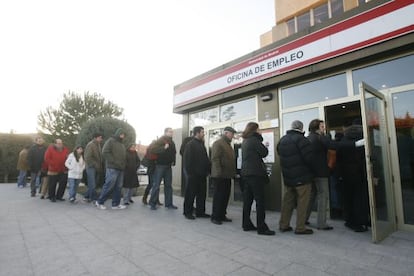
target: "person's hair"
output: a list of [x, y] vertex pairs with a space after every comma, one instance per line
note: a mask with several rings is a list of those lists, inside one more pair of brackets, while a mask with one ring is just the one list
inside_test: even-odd
[[96, 138], [104, 136], [100, 133], [94, 133], [93, 136], [93, 138]]
[[167, 134], [168, 131], [173, 129], [170, 127], [166, 127], [164, 130], [164, 134]]
[[83, 152], [79, 155], [77, 151], [78, 148], [82, 148], [83, 150], [83, 147], [81, 146], [77, 146], [73, 149], [73, 153], [77, 162], [79, 161], [80, 156], [83, 156]]
[[193, 136], [195, 136], [201, 132], [201, 131], [205, 129], [201, 126], [195, 126], [193, 129]]
[[246, 138], [250, 136], [255, 132], [257, 132], [259, 125], [255, 122], [250, 122], [246, 125], [245, 129], [242, 134], [242, 138]]
[[308, 130], [310, 131], [308, 132], [314, 132], [318, 130], [321, 123], [325, 122], [324, 121], [319, 119], [313, 119], [309, 124]]

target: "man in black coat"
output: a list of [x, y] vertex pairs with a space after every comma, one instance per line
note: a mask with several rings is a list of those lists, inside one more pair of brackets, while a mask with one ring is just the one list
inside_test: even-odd
[[196, 198], [196, 217], [207, 218], [211, 216], [205, 213], [206, 187], [206, 178], [210, 172], [211, 167], [204, 142], [204, 128], [200, 126], [196, 126], [193, 130], [194, 137], [185, 147], [183, 158], [184, 160], [184, 167], [187, 174], [187, 186], [185, 191], [184, 206], [184, 216], [188, 219], [192, 220], [196, 218], [193, 215], [193, 203]]
[[286, 135], [281, 138], [277, 146], [277, 151], [280, 157], [280, 161], [281, 165], [285, 188], [285, 193], [283, 198], [281, 214], [279, 225], [280, 232], [292, 231], [290, 224], [292, 213], [295, 207], [297, 211], [296, 227], [295, 234], [312, 234], [313, 230], [305, 228], [306, 215], [309, 202], [313, 177], [312, 161], [313, 157], [311, 142], [304, 136], [303, 125], [301, 121], [296, 120], [292, 122], [291, 129], [287, 131]]
[[31, 181], [30, 185], [31, 189], [31, 196], [34, 197], [36, 193], [36, 188], [38, 179], [40, 176], [42, 165], [44, 161], [44, 156], [46, 151], [46, 147], [44, 145], [44, 139], [41, 137], [36, 137], [35, 142], [35, 143], [29, 150], [27, 159], [31, 176]]

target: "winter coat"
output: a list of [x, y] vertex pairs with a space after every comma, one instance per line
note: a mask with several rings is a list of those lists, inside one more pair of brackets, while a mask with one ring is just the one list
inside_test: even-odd
[[119, 137], [110, 137], [105, 143], [102, 150], [102, 154], [105, 161], [106, 168], [121, 170], [123, 171], [125, 169], [126, 163], [126, 150]]
[[255, 132], [250, 136], [243, 139], [242, 146], [242, 159], [241, 176], [260, 176], [264, 177], [267, 176], [266, 167], [262, 159], [268, 155], [268, 149], [263, 143], [263, 138], [261, 134]]
[[80, 156], [78, 161], [77, 161], [73, 152], [69, 154], [69, 155], [65, 162], [66, 169], [67, 167], [68, 169], [68, 178], [77, 179], [82, 179], [83, 175], [83, 172], [85, 168], [85, 162], [82, 156]]
[[313, 154], [313, 159], [314, 177], [323, 177], [325, 178], [329, 176], [328, 157], [328, 151], [330, 140], [327, 136], [315, 132], [311, 132], [308, 137], [308, 140], [311, 142]]
[[23, 171], [27, 171], [29, 170], [28, 157], [28, 150], [26, 147], [19, 152], [19, 155], [17, 165], [17, 170]]
[[64, 173], [67, 172], [67, 168], [65, 166], [65, 162], [69, 154], [69, 150], [65, 147], [61, 148], [60, 150], [54, 145], [50, 145], [46, 151], [45, 154], [45, 162], [47, 163], [48, 167], [48, 174], [60, 173]]
[[[175, 165], [176, 159], [176, 149], [175, 144], [171, 137], [164, 135], [155, 142], [151, 150], [151, 153], [158, 155], [157, 159], [156, 164], [163, 165]], [[165, 149], [165, 144], [169, 144], [169, 148]]]
[[140, 160], [136, 151], [127, 150], [126, 155], [126, 166], [124, 172], [124, 180], [123, 187], [126, 188], [134, 188], [139, 187], [139, 183], [137, 173], [137, 169], [139, 168], [140, 164]]
[[300, 132], [296, 130], [288, 130], [285, 136], [281, 138], [277, 146], [277, 151], [280, 157], [280, 161], [284, 183], [285, 185], [293, 187], [311, 183], [314, 177], [313, 168], [313, 163], [314, 157], [310, 141]]
[[363, 133], [362, 126], [358, 125], [352, 125], [345, 130], [343, 139], [338, 143], [336, 156], [337, 160], [338, 172], [340, 176], [345, 176], [345, 178], [357, 183], [366, 182], [366, 172], [365, 155], [365, 151], [364, 147], [355, 147], [354, 144], [357, 141], [363, 138]]
[[29, 167], [29, 170], [33, 173], [37, 173], [41, 170], [45, 155], [46, 149], [47, 148], [43, 145], [34, 144], [29, 150], [27, 159]]
[[230, 143], [231, 143], [230, 139], [223, 135], [221, 138], [213, 143], [211, 155], [211, 177], [216, 178], [222, 178], [229, 179], [234, 177], [236, 172], [236, 168], [234, 151]]
[[185, 147], [184, 154], [184, 166], [188, 176], [193, 176], [206, 177], [210, 172], [211, 168], [211, 164], [207, 154], [206, 148], [203, 141], [194, 137]]
[[93, 167], [98, 171], [102, 171], [102, 164], [103, 166], [102, 159], [101, 145], [97, 140], [93, 139], [87, 144], [85, 148], [84, 155], [85, 162], [87, 167]]

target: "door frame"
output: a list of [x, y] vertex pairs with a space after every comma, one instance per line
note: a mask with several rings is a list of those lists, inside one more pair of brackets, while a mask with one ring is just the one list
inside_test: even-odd
[[[365, 154], [370, 207], [372, 234], [372, 242], [379, 242], [387, 237], [397, 229], [395, 206], [394, 184], [393, 177], [394, 172], [391, 162], [392, 158], [391, 153], [390, 127], [389, 120], [388, 102], [386, 96], [382, 93], [374, 88], [363, 82], [360, 82], [359, 86], [361, 101], [361, 112], [365, 143]], [[367, 112], [368, 108], [366, 100], [368, 94], [380, 100], [382, 108], [384, 112], [382, 119], [386, 121], [382, 124], [386, 137], [381, 140], [387, 142], [380, 145], [386, 149], [382, 153], [387, 156], [386, 163], [382, 165], [385, 166], [389, 169], [384, 171], [384, 181], [386, 197], [387, 219], [386, 221], [377, 219], [377, 205], [375, 193], [374, 173], [373, 171], [371, 145], [371, 139], [369, 135], [368, 122], [368, 117]], [[380, 126], [381, 124], [381, 120], [379, 120]]]

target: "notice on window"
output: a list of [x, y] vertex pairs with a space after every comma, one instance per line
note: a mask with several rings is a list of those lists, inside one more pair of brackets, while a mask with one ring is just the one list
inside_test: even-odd
[[263, 142], [263, 144], [267, 147], [269, 152], [268, 155], [264, 158], [263, 159], [264, 163], [274, 163], [275, 161], [275, 155], [274, 157], [275, 152], [274, 139], [274, 134], [272, 129], [268, 129], [270, 130], [262, 130]]

